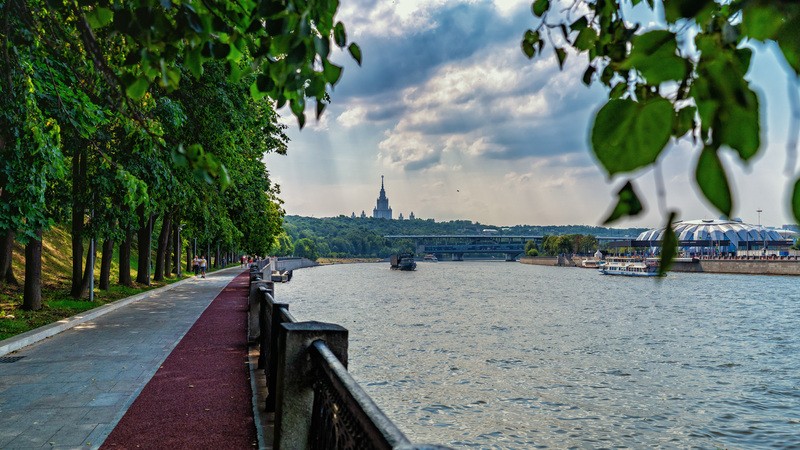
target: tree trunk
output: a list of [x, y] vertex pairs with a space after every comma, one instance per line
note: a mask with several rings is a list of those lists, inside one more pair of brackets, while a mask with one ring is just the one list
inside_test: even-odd
[[164, 276], [167, 277], [171, 276], [172, 271], [173, 249], [173, 235], [172, 228], [174, 228], [173, 223], [171, 222], [164, 254]]
[[120, 245], [119, 258], [119, 284], [124, 286], [131, 287], [133, 284], [131, 276], [131, 267], [130, 263], [133, 232], [131, 229], [125, 229], [125, 237], [123, 241]]
[[163, 281], [165, 276], [165, 265], [169, 248], [168, 243], [170, 232], [172, 217], [172, 212], [165, 212], [162, 225], [158, 239], [156, 257], [154, 280], [157, 281]]
[[29, 241], [25, 248], [25, 274], [24, 289], [22, 309], [32, 311], [42, 309], [41, 284], [41, 280], [42, 262], [41, 258], [42, 250], [42, 230], [39, 229], [35, 232], [36, 238]]
[[83, 275], [82, 271], [84, 216], [84, 212], [85, 206], [82, 200], [82, 196], [84, 191], [84, 180], [86, 172], [86, 157], [83, 150], [76, 149], [73, 161], [72, 172], [73, 178], [72, 199], [72, 283], [70, 295], [74, 298], [79, 298], [82, 293], [82, 281]]
[[90, 245], [87, 250], [86, 263], [81, 282], [80, 297], [83, 297], [85, 293], [87, 293], [90, 287], [90, 278], [93, 274], [94, 270], [94, 263], [96, 259], [96, 245], [94, 246]]
[[110, 277], [111, 263], [113, 258], [114, 246], [114, 240], [110, 238], [106, 238], [103, 243], [101, 261], [101, 269], [99, 283], [99, 289], [104, 290], [110, 290]]
[[180, 267], [181, 261], [180, 262], [182, 248], [181, 243], [179, 240], [180, 229], [180, 221], [176, 217], [175, 222], [178, 226], [173, 226], [173, 237], [172, 241], [173, 251], [173, 272], [177, 275]]
[[12, 230], [8, 230], [3, 234], [1, 243], [0, 244], [0, 285], [4, 282], [10, 284], [15, 285], [19, 284], [14, 275], [13, 270], [13, 246], [15, 234]]
[[145, 214], [145, 210], [144, 205], [140, 205], [138, 209], [140, 227], [138, 233], [138, 241], [137, 245], [138, 251], [138, 262], [136, 282], [142, 284], [150, 286], [150, 277], [149, 268], [151, 259], [150, 250], [151, 246], [152, 224], [152, 215]]

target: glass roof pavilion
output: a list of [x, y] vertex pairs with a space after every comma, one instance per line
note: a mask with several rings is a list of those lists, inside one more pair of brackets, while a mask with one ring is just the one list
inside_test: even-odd
[[[756, 225], [748, 224], [739, 221], [727, 220], [691, 220], [687, 221], [680, 221], [673, 224], [673, 228], [677, 236], [678, 241], [683, 244], [689, 241], [727, 241], [736, 248], [744, 245], [741, 244], [760, 242], [767, 245], [771, 242], [778, 241], [783, 244], [786, 238], [782, 236], [775, 230]], [[664, 233], [664, 228], [648, 230], [637, 237], [636, 241], [661, 241]]]

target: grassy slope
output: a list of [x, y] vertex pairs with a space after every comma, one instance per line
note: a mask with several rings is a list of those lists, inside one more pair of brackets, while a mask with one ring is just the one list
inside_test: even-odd
[[[0, 340], [62, 319], [70, 316], [137, 293], [141, 291], [158, 287], [177, 281], [177, 278], [167, 278], [166, 282], [152, 282], [150, 287], [136, 285], [132, 288], [116, 285], [119, 271], [118, 246], [115, 251], [111, 272], [111, 289], [103, 292], [95, 287], [95, 302], [90, 302], [86, 299], [78, 300], [72, 299], [69, 295], [71, 280], [71, 236], [66, 228], [60, 227], [46, 232], [43, 238], [42, 262], [43, 267], [42, 282], [43, 309], [35, 312], [23, 311], [19, 308], [22, 302], [22, 286], [14, 286], [0, 285]], [[14, 275], [21, 284], [24, 279], [24, 248], [15, 246], [13, 260]], [[131, 256], [132, 276], [135, 280], [137, 266], [136, 253]], [[100, 254], [99, 249], [95, 266], [95, 279], [99, 281], [100, 269]]]

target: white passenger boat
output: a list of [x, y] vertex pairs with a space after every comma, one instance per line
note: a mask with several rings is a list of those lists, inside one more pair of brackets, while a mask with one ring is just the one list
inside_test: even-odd
[[581, 261], [581, 266], [584, 268], [593, 268], [598, 269], [604, 265], [605, 261], [600, 260], [596, 259], [585, 259]]
[[615, 275], [641, 277], [648, 277], [659, 276], [659, 267], [657, 259], [648, 259], [646, 260], [630, 258], [609, 258], [604, 265], [598, 268], [599, 272], [606, 275]]

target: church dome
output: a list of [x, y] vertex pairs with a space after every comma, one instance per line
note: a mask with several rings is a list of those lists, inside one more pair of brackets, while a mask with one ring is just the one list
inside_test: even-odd
[[[760, 242], [781, 241], [785, 239], [776, 230], [770, 229], [757, 225], [747, 224], [740, 221], [722, 220], [692, 220], [675, 222], [672, 226], [676, 234], [678, 241], [729, 241], [733, 246], [738, 246], [739, 242]], [[662, 241], [664, 228], [649, 230], [640, 234], [636, 241]]]

